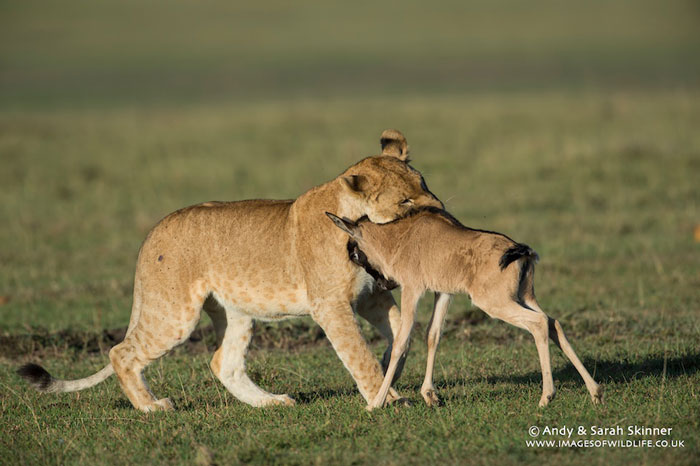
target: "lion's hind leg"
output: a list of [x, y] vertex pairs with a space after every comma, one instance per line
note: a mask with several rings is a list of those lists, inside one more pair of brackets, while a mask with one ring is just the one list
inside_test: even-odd
[[172, 404], [168, 398], [157, 399], [150, 390], [142, 372], [146, 366], [189, 338], [199, 320], [203, 297], [194, 295], [189, 297], [189, 302], [182, 300], [183, 305], [175, 305], [169, 300], [152, 297], [140, 301], [139, 318], [123, 341], [111, 349], [109, 355], [113, 367], [123, 390], [133, 405], [138, 409], [146, 412], [173, 409]]
[[145, 368], [154, 358], [147, 357], [143, 350], [143, 343], [133, 336], [131, 336], [111, 349], [109, 356], [123, 390], [135, 408], [145, 412], [172, 409], [172, 403], [167, 399], [157, 400], [151, 391], [142, 373]]
[[210, 303], [208, 299], [205, 309], [212, 319], [220, 343], [211, 361], [211, 369], [231, 394], [241, 401], [250, 405], [258, 407], [273, 405], [294, 405], [295, 401], [286, 394], [272, 394], [258, 387], [247, 375], [245, 359], [253, 333], [253, 318], [233, 309], [225, 309], [217, 303]]

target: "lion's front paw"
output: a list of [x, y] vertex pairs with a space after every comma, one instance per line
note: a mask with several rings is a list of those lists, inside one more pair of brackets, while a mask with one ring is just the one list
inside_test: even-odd
[[146, 412], [163, 411], [170, 411], [174, 410], [173, 404], [169, 398], [163, 398], [152, 403], [142, 408], [142, 410]]
[[280, 395], [274, 395], [266, 405], [269, 406], [296, 406], [296, 401], [292, 398], [285, 394]]

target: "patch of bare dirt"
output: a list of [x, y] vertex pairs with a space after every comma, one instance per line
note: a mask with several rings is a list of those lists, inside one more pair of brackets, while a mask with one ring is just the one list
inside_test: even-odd
[[[53, 333], [41, 328], [34, 328], [32, 333], [15, 335], [11, 334], [0, 335], [0, 358], [13, 360], [22, 358], [64, 354], [68, 352], [77, 353], [107, 353], [111, 347], [122, 341], [126, 332], [126, 326], [94, 332], [68, 329]], [[251, 345], [251, 349], [277, 349], [292, 350], [321, 345], [329, 345], [322, 329], [308, 318], [279, 324], [256, 323], [254, 335]], [[446, 335], [471, 336], [471, 328], [478, 325], [487, 318], [482, 313], [462, 312], [447, 320], [442, 333]], [[181, 347], [186, 351], [194, 353], [209, 352], [216, 350], [216, 339], [212, 325], [206, 325], [196, 329], [185, 343]], [[365, 334], [370, 343], [381, 340], [379, 334], [374, 330]], [[421, 324], [417, 324], [413, 334], [415, 338], [423, 338], [425, 330]]]
[[[107, 353], [109, 349], [124, 339], [127, 327], [121, 327], [95, 332], [68, 329], [52, 333], [40, 328], [34, 329], [34, 333], [15, 335], [0, 335], [0, 357], [12, 359], [70, 352]], [[262, 348], [296, 349], [308, 346], [323, 344], [326, 340], [323, 331], [316, 325], [308, 325], [302, 323], [290, 326], [257, 325], [251, 345], [253, 349]], [[182, 346], [187, 351], [195, 353], [215, 350], [217, 345], [213, 327], [209, 325], [195, 330], [187, 341]]]

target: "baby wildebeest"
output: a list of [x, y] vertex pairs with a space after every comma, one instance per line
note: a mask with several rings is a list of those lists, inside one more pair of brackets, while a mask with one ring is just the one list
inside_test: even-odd
[[543, 379], [543, 391], [539, 406], [545, 406], [553, 399], [555, 392], [552, 377], [548, 341], [549, 337], [556, 343], [580, 373], [595, 404], [602, 402], [602, 390], [585, 368], [568, 342], [558, 321], [547, 316], [540, 308], [535, 298], [533, 283], [537, 254], [528, 246], [515, 242], [503, 234], [466, 228], [445, 211], [433, 208], [423, 208], [415, 211], [407, 217], [380, 225], [361, 220], [356, 223], [327, 213], [337, 226], [349, 234], [366, 257], [369, 265], [402, 287], [401, 306], [401, 326], [393, 345], [390, 362], [381, 388], [368, 407], [370, 410], [384, 405], [400, 359], [405, 355], [414, 321], [418, 300], [426, 290], [436, 291], [435, 307], [428, 332], [428, 363], [421, 393], [429, 406], [438, 401], [432, 381], [433, 365], [441, 328], [451, 295], [458, 293], [467, 293], [474, 304], [489, 315], [529, 331], [534, 337], [539, 356]]

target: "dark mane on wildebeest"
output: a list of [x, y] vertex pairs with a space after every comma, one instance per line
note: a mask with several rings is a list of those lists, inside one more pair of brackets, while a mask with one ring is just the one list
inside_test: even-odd
[[354, 263], [364, 268], [367, 273], [374, 278], [378, 287], [384, 290], [391, 290], [399, 286], [397, 282], [387, 278], [382, 274], [371, 266], [364, 252], [362, 252], [355, 241], [351, 239], [347, 244], [347, 248], [350, 260]]

